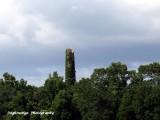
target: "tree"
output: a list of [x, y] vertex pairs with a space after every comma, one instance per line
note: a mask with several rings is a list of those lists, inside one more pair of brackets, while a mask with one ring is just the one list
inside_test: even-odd
[[56, 96], [52, 104], [52, 107], [50, 109], [55, 112], [54, 113], [53, 119], [60, 120], [79, 120], [76, 111], [75, 107], [73, 106], [72, 99], [72, 95], [73, 97], [72, 93], [68, 92], [70, 91], [61, 90]]
[[[11, 101], [9, 103], [9, 107], [10, 111], [13, 111], [22, 112], [26, 111], [26, 107], [28, 102], [28, 100], [27, 100], [25, 95], [21, 93], [18, 93], [17, 95], [13, 97]], [[26, 115], [15, 115], [13, 116], [7, 116], [7, 117], [11, 117], [11, 119], [22, 119], [27, 120], [28, 116]], [[5, 118], [7, 119], [9, 118]]]
[[100, 68], [98, 69], [94, 69], [94, 71], [92, 75], [91, 74], [91, 78], [94, 82], [97, 87], [100, 87], [98, 88], [104, 91], [107, 91], [109, 86], [109, 83], [106, 69], [104, 68]]
[[9, 106], [10, 107], [8, 104], [16, 94], [17, 92], [16, 87], [18, 83], [19, 82], [15, 80], [17, 79], [12, 75], [10, 75], [10, 74], [6, 72], [6, 73], [3, 74], [4, 80], [2, 78], [0, 81], [0, 107], [1, 105], [0, 110], [0, 119], [3, 119], [9, 110]]
[[52, 101], [56, 95], [57, 95], [59, 91], [64, 89], [65, 87], [65, 85], [63, 81], [63, 77], [59, 76], [57, 72], [53, 72], [52, 76], [50, 73], [49, 77], [45, 82], [44, 86], [47, 92], [51, 94], [52, 98]]
[[147, 65], [140, 65], [140, 67], [138, 69], [140, 75], [142, 76], [143, 80], [152, 80], [152, 81], [156, 86], [156, 84], [160, 84], [160, 63], [154, 62], [155, 63], [151, 63]]
[[126, 91], [123, 95], [119, 109], [118, 116], [119, 119], [122, 120], [129, 120], [127, 119], [139, 120], [143, 119], [144, 120], [149, 120], [153, 119], [154, 104], [154, 100], [152, 94], [153, 86], [152, 88], [152, 83], [149, 81], [144, 81], [136, 85], [134, 84], [129, 85]]
[[28, 100], [26, 98], [24, 94], [20, 93], [17, 94], [17, 95], [13, 97], [9, 104], [9, 106], [11, 110], [20, 111], [25, 111], [26, 109], [27, 104]]
[[128, 72], [127, 70], [127, 66], [125, 64], [121, 64], [120, 62], [116, 63], [113, 63], [107, 68], [106, 69], [109, 82], [109, 89], [112, 89], [110, 90], [116, 93], [114, 94], [118, 93], [116, 94], [120, 94], [120, 90], [121, 92], [126, 85], [127, 85], [127, 81], [129, 78]]
[[[80, 82], [75, 84], [73, 99], [76, 106], [80, 112], [83, 120], [102, 120], [111, 120], [112, 118], [112, 106], [111, 102], [113, 98], [113, 96], [110, 92], [106, 91], [103, 90], [105, 89], [101, 89], [97, 84], [94, 79], [84, 78], [83, 78], [79, 81]], [[98, 77], [97, 75], [96, 77]], [[99, 82], [99, 79], [98, 80]]]
[[51, 107], [52, 103], [52, 102], [57, 94], [58, 94], [59, 91], [64, 89], [65, 87], [65, 85], [63, 81], [63, 77], [59, 76], [57, 72], [53, 72], [53, 74], [49, 74], [49, 76], [45, 82], [44, 86], [40, 87], [39, 86], [38, 93], [39, 103], [41, 107], [41, 109], [46, 110]]

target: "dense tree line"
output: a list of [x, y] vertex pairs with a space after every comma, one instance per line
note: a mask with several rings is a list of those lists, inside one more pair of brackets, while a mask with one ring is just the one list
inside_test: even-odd
[[[137, 71], [133, 70], [128, 70], [126, 65], [119, 62], [117, 63], [111, 63], [110, 67], [104, 68], [98, 68], [94, 70], [90, 78], [83, 78], [70, 86], [64, 81], [62, 76], [59, 76], [57, 72], [53, 72], [53, 74], [50, 74], [42, 87], [27, 85], [27, 81], [23, 79], [17, 81], [16, 78], [8, 73], [4, 73], [3, 77], [0, 81], [0, 120], [159, 120], [160, 118], [160, 63], [153, 63], [146, 65], [140, 65]], [[37, 111], [42, 112], [49, 111], [53, 111], [55, 115], [49, 114], [50, 115], [31, 114], [32, 111]], [[30, 114], [24, 115], [12, 115], [7, 113], [10, 111], [16, 111], [20, 112], [25, 111]]]

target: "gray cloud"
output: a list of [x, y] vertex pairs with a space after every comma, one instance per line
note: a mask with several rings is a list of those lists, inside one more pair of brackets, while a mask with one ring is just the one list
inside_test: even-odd
[[[12, 73], [19, 78], [22, 77], [33, 80], [44, 79], [51, 71], [58, 70], [61, 75], [64, 75], [65, 48], [71, 48], [75, 49], [77, 76], [78, 79], [83, 76], [89, 77], [95, 67], [106, 67], [112, 62], [120, 61], [127, 64], [131, 68], [141, 63], [146, 63], [154, 61], [159, 61], [160, 57], [158, 55], [160, 40], [159, 42], [160, 35], [158, 34], [160, 30], [160, 15], [157, 9], [155, 9], [148, 11], [142, 11], [133, 6], [132, 7], [125, 3], [124, 0], [120, 1], [116, 0], [89, 0], [85, 1], [71, 0], [68, 1], [64, 0], [59, 1], [53, 0], [41, 0], [37, 1], [25, 0], [23, 1], [17, 0], [13, 2], [7, 0], [2, 2], [0, 6], [3, 10], [0, 14], [0, 53], [1, 57], [0, 62], [0, 72], [2, 73], [7, 71]], [[44, 83], [42, 81], [36, 85]]]

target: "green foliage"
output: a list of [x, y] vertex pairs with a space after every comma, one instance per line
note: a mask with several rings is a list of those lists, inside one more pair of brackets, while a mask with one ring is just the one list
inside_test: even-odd
[[153, 119], [153, 112], [155, 104], [154, 100], [154, 95], [152, 93], [153, 88], [151, 82], [149, 81], [143, 81], [145, 82], [138, 84], [140, 85], [130, 85], [127, 89], [123, 96], [122, 101], [121, 99], [121, 104], [119, 108], [119, 112], [118, 115], [120, 119], [127, 120], [129, 119], [140, 120], [140, 119], [149, 120]]
[[[134, 70], [128, 70], [126, 65], [119, 62], [117, 63], [112, 63], [109, 67], [105, 68], [96, 68], [90, 78], [83, 78], [77, 82], [75, 82], [75, 79], [71, 80], [67, 79], [63, 83], [63, 77], [59, 76], [57, 72], [53, 72], [45, 81], [44, 86], [38, 87], [27, 85], [27, 83], [24, 79], [18, 80], [12, 75], [8, 73], [4, 73], [2, 79], [0, 79], [0, 120], [159, 120], [160, 116], [160, 63], [153, 63], [146, 65], [141, 65], [138, 69], [138, 73]], [[72, 58], [66, 57], [66, 62], [73, 66], [66, 67], [66, 78], [75, 78], [75, 72], [73, 54], [69, 53]], [[54, 115], [31, 115], [31, 111], [42, 112], [54, 112]], [[15, 111], [19, 112], [24, 111], [30, 113], [27, 115], [10, 115], [8, 111]]]
[[114, 94], [119, 94], [122, 89], [123, 91], [123, 87], [124, 89], [127, 83], [128, 78], [129, 79], [128, 71], [127, 70], [127, 66], [125, 64], [121, 64], [120, 62], [116, 63], [113, 63], [106, 69], [109, 83], [109, 89], [112, 89], [110, 90], [116, 93]]
[[52, 98], [51, 98], [52, 100], [59, 91], [64, 89], [65, 88], [65, 84], [63, 82], [63, 77], [59, 76], [57, 72], [53, 72], [53, 75], [50, 74], [49, 77], [45, 82], [44, 86], [48, 93], [49, 92], [52, 96]]
[[107, 73], [107, 72], [105, 68], [100, 68], [98, 69], [94, 69], [94, 71], [92, 75], [91, 74], [91, 78], [94, 82], [96, 86], [100, 89], [104, 91], [108, 90], [109, 84]]
[[9, 108], [12, 110], [17, 111], [21, 110], [22, 111], [26, 110], [27, 102], [28, 102], [25, 95], [21, 93], [17, 93], [17, 95], [13, 97], [11, 101], [9, 103]]
[[57, 120], [78, 120], [77, 116], [78, 117], [77, 115], [76, 117], [77, 112], [76, 114], [76, 110], [73, 105], [72, 100], [72, 93], [68, 92], [70, 91], [61, 90], [56, 96], [52, 104], [51, 110], [55, 111], [53, 112], [55, 113], [53, 118]]
[[[98, 119], [105, 120], [109, 120], [111, 117], [111, 111], [110, 113], [111, 107], [111, 96], [110, 94], [105, 92], [100, 89], [96, 88], [94, 80], [89, 79], [85, 79], [83, 78], [79, 83], [75, 85], [75, 90], [74, 99], [73, 99], [76, 104], [77, 107], [81, 113], [82, 119], [85, 120], [100, 120]], [[110, 99], [107, 99], [108, 98]]]

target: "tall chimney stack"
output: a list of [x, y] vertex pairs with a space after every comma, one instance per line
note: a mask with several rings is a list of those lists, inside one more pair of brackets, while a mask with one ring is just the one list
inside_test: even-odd
[[65, 81], [68, 87], [69, 86], [74, 85], [75, 81], [76, 81], [75, 68], [75, 61], [74, 54], [74, 50], [70, 49], [66, 49], [66, 53], [65, 66]]

